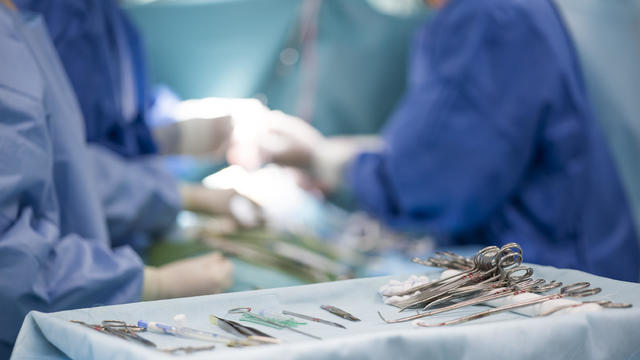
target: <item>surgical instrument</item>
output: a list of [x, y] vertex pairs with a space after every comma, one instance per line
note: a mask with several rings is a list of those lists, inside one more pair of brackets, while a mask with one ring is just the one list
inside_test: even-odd
[[101, 325], [95, 324], [89, 324], [82, 321], [72, 320], [70, 322], [85, 326], [97, 331], [115, 336], [125, 340], [138, 342], [140, 344], [149, 347], [157, 348], [156, 344], [138, 335], [137, 332], [144, 332], [146, 329], [134, 325], [130, 325], [118, 320], [109, 320], [103, 321]]
[[296, 313], [291, 311], [283, 310], [282, 313], [286, 315], [289, 315], [297, 317], [303, 319], [328, 325], [341, 328], [346, 329], [346, 327], [338, 323], [333, 322], [314, 317]]
[[181, 327], [168, 325], [155, 322], [139, 320], [137, 325], [139, 326], [153, 332], [162, 333], [186, 338], [207, 341], [221, 343], [223, 343], [228, 346], [243, 346], [248, 344], [241, 343], [237, 340], [223, 337], [223, 336], [213, 333], [182, 326]]
[[106, 320], [102, 322], [102, 326], [105, 331], [117, 335], [122, 335], [126, 337], [143, 345], [156, 348], [156, 344], [138, 335], [137, 332], [145, 331], [144, 329], [138, 326], [134, 325], [127, 325], [124, 321], [114, 320]]
[[454, 253], [449, 251], [436, 251], [433, 256], [425, 261], [417, 257], [411, 259], [412, 262], [426, 266], [434, 267], [438, 267], [457, 270], [466, 271], [472, 269], [474, 266], [473, 260], [463, 256]]
[[[533, 269], [526, 266], [519, 266], [502, 272], [501, 280], [494, 282], [487, 280], [487, 281], [472, 285], [465, 286], [454, 290], [450, 290], [448, 295], [442, 296], [435, 300], [426, 304], [426, 306], [422, 309], [426, 311], [429, 308], [442, 303], [449, 302], [457, 299], [466, 298], [472, 294], [480, 292], [482, 296], [490, 292], [494, 292], [499, 289], [504, 288], [510, 288], [519, 287], [520, 289], [527, 287], [535, 290], [535, 292], [543, 292], [561, 286], [561, 283], [553, 282], [543, 287], [545, 280], [542, 279], [536, 280], [529, 279], [533, 274]], [[524, 274], [518, 275], [517, 274], [524, 271]]]
[[586, 282], [580, 282], [562, 287], [559, 293], [545, 296], [531, 300], [507, 305], [466, 316], [456, 319], [444, 322], [431, 324], [420, 321], [416, 322], [417, 325], [425, 327], [434, 327], [452, 325], [458, 324], [486, 317], [498, 313], [532, 305], [545, 302], [551, 300], [560, 299], [566, 297], [583, 297], [593, 295], [600, 292], [602, 288], [590, 288], [589, 290], [590, 283]]
[[267, 344], [267, 343], [271, 344], [280, 343], [280, 340], [257, 329], [237, 323], [237, 322], [221, 318], [214, 315], [209, 316], [210, 323], [219, 327], [223, 330], [231, 334], [238, 336], [247, 338], [249, 340], [255, 341]]
[[[509, 243], [500, 248], [493, 246], [486, 247], [477, 252], [473, 257], [474, 267], [466, 271], [432, 282], [414, 287], [406, 290], [398, 294], [399, 296], [412, 294], [416, 292], [423, 292], [431, 289], [438, 288], [455, 283], [458, 281], [464, 281], [477, 280], [483, 274], [489, 274], [493, 271], [503, 269], [514, 264], [520, 265], [522, 258], [522, 251], [518, 244], [513, 243]], [[511, 262], [502, 259], [502, 268], [495, 269], [500, 264], [499, 262], [502, 257], [508, 255]]]
[[348, 320], [353, 321], [361, 321], [360, 319], [345, 311], [336, 307], [329, 305], [322, 305], [321, 308], [335, 315]]
[[[531, 276], [533, 272], [530, 268], [520, 266], [522, 259], [522, 253], [520, 248], [516, 243], [508, 244], [499, 249], [486, 248], [482, 250], [473, 257], [476, 264], [473, 271], [469, 272], [464, 272], [438, 281], [425, 284], [406, 291], [400, 294], [414, 294], [407, 299], [394, 304], [401, 308], [400, 312], [410, 307], [425, 305], [425, 309], [431, 303], [446, 298], [451, 299], [451, 295], [458, 293], [460, 288], [471, 285], [478, 284], [487, 284], [500, 281], [509, 284], [521, 281]], [[526, 272], [518, 276], [513, 274], [522, 271]], [[467, 293], [462, 293], [462, 295], [467, 295]]]
[[590, 304], [594, 304], [598, 305], [603, 308], [614, 308], [619, 309], [632, 307], [632, 304], [624, 303], [615, 303], [611, 301], [605, 300], [598, 301], [587, 301], [581, 302], [574, 304], [569, 304], [558, 306], [554, 308], [544, 312], [537, 315], [539, 317], [547, 316], [562, 310], [569, 308], [574, 308]]
[[526, 292], [538, 293], [545, 292], [563, 285], [561, 284], [563, 283], [554, 281], [545, 284], [544, 280], [541, 279], [537, 280], [529, 280], [523, 283], [517, 284], [512, 287], [499, 289], [493, 289], [496, 291], [482, 295], [444, 307], [427, 312], [393, 320], [386, 320], [378, 310], [378, 314], [381, 319], [387, 323], [397, 323], [420, 319], [421, 318], [434, 315], [468, 306], [480, 304], [489, 301]]
[[250, 307], [241, 307], [239, 308], [235, 308], [228, 311], [229, 313], [242, 314], [247, 313], [267, 323], [298, 333], [318, 340], [323, 340], [320, 337], [301, 331], [289, 326], [285, 326], [272, 321], [264, 316], [256, 313], [252, 313]]
[[165, 353], [174, 354], [181, 354], [179, 353], [190, 354], [196, 352], [213, 350], [216, 347], [213, 345], [209, 346], [194, 347], [192, 346], [180, 347], [165, 349], [157, 349], [160, 351]]

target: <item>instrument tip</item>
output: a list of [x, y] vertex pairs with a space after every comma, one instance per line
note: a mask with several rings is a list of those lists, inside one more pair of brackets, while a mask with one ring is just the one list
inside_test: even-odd
[[389, 323], [382, 315], [380, 311], [377, 312], [378, 315], [384, 322]]

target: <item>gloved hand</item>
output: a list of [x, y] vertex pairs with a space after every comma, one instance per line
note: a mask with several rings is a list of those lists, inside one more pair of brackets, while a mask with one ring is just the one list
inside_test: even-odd
[[232, 284], [233, 267], [231, 261], [225, 258], [219, 253], [213, 253], [203, 256], [176, 261], [160, 267], [144, 267], [143, 300], [154, 300], [212, 294], [222, 292]]
[[153, 133], [155, 139], [162, 154], [172, 154], [187, 155], [203, 157], [211, 157], [217, 159], [224, 159], [224, 155], [229, 146], [233, 129], [232, 120], [229, 114], [209, 117], [195, 117], [176, 122], [166, 126], [154, 128]]
[[305, 170], [321, 184], [324, 189], [331, 190], [339, 186], [344, 166], [359, 153], [363, 151], [380, 149], [382, 145], [381, 138], [374, 136], [363, 136], [325, 137], [308, 123], [301, 119], [287, 115], [279, 111], [271, 111], [268, 116], [264, 116], [261, 120], [261, 127], [250, 141], [234, 141], [227, 155], [228, 162], [250, 168], [254, 168], [265, 163], [271, 162], [286, 166], [296, 167]]
[[216, 159], [223, 159], [231, 141], [231, 137], [236, 122], [251, 124], [259, 123], [258, 119], [270, 111], [255, 99], [207, 98], [182, 101], [172, 108], [170, 117], [177, 121], [167, 126], [161, 126], [154, 129], [154, 138], [159, 145], [160, 151], [164, 154], [176, 154], [212, 157]]
[[241, 195], [232, 189], [211, 189], [201, 185], [184, 183], [180, 185], [180, 191], [182, 202], [182, 207], [187, 210], [206, 213], [212, 215], [222, 215], [231, 216], [240, 226], [252, 228], [262, 225], [264, 221], [264, 216], [261, 207], [256, 203]]
[[240, 165], [248, 169], [255, 169], [266, 163], [271, 162], [283, 165], [307, 169], [310, 165], [313, 150], [323, 139], [323, 135], [303, 120], [283, 113], [279, 111], [262, 111], [258, 118], [246, 119], [238, 123], [234, 131], [232, 144], [227, 154], [227, 159], [230, 163]]

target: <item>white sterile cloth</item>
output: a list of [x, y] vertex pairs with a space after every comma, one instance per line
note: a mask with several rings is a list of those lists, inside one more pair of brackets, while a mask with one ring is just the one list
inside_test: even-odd
[[[640, 342], [636, 341], [640, 332], [640, 284], [612, 280], [577, 271], [532, 265], [537, 277], [562, 281], [565, 285], [585, 280], [603, 289], [602, 293], [585, 299], [602, 300], [634, 304], [630, 309], [607, 309], [600, 311], [526, 319], [514, 313], [507, 312], [460, 326], [436, 328], [418, 328], [409, 323], [386, 324], [376, 312], [397, 316], [397, 309], [383, 303], [375, 291], [391, 279], [405, 280], [408, 276], [359, 279], [280, 288], [88, 308], [54, 313], [31, 312], [26, 317], [13, 353], [13, 359], [136, 359], [177, 360], [176, 356], [160, 353], [147, 347], [71, 323], [67, 320], [78, 320], [96, 324], [104, 320], [122, 320], [132, 324], [143, 319], [173, 324], [174, 314], [186, 314], [190, 327], [205, 331], [216, 332], [222, 331], [209, 323], [209, 315], [214, 314], [237, 321], [242, 314], [227, 314], [228, 310], [239, 307], [254, 306], [278, 311], [285, 310], [322, 318], [343, 324], [346, 330], [309, 321], [302, 330], [323, 338], [321, 342], [285, 329], [278, 330], [257, 324], [250, 325], [284, 340], [284, 344], [243, 348], [232, 348], [217, 346], [215, 350], [188, 355], [188, 360], [242, 360], [275, 359], [283, 360], [420, 359], [427, 357], [434, 360], [461, 359], [491, 360], [505, 358], [528, 360], [566, 358], [586, 360], [607, 359], [635, 359], [640, 352]], [[209, 343], [162, 334], [144, 333], [144, 337], [164, 348], [179, 346], [203, 346]], [[336, 306], [360, 318], [361, 322], [352, 322], [336, 317], [319, 308], [324, 304]], [[482, 310], [488, 307], [469, 307], [436, 316], [438, 321], [445, 321]], [[428, 272], [429, 278], [436, 279], [441, 275], [437, 272]]]

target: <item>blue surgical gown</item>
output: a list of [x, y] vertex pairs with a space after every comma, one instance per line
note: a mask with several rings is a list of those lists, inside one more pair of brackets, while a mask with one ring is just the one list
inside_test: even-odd
[[86, 123], [85, 129], [88, 141], [100, 144], [125, 157], [132, 157], [156, 152], [156, 148], [145, 120], [149, 104], [144, 53], [141, 40], [136, 30], [119, 7], [116, 0], [16, 0], [15, 3], [19, 9], [41, 14], [44, 19], [58, 53], [78, 98]]
[[172, 226], [176, 213], [181, 207], [176, 180], [165, 168], [164, 164], [154, 155], [156, 148], [145, 120], [149, 111], [146, 71], [141, 40], [136, 30], [114, 0], [17, 0], [16, 5], [22, 10], [28, 10], [42, 15], [79, 102], [84, 117], [86, 134], [89, 145], [93, 177], [100, 185], [99, 189], [107, 222], [109, 234], [115, 245], [132, 244], [139, 249], [148, 245], [149, 238], [165, 231]]
[[432, 21], [418, 32], [413, 45], [407, 90], [384, 132], [387, 147], [380, 152], [360, 154], [351, 164], [347, 174], [348, 182], [361, 206], [398, 229], [434, 233], [442, 242], [503, 244], [515, 241], [523, 246], [525, 261], [579, 269], [617, 279], [638, 281], [639, 255], [637, 238], [625, 193], [588, 99], [573, 45], [558, 13], [550, 0], [451, 0]]
[[40, 18], [31, 16], [26, 19], [0, 5], [0, 122], [0, 320], [0, 358], [7, 358], [24, 317], [29, 310], [52, 311], [140, 300], [144, 265], [135, 252], [127, 246], [113, 248], [110, 242], [99, 195], [99, 185], [88, 170], [92, 161], [85, 139], [83, 119], [72, 90]]

